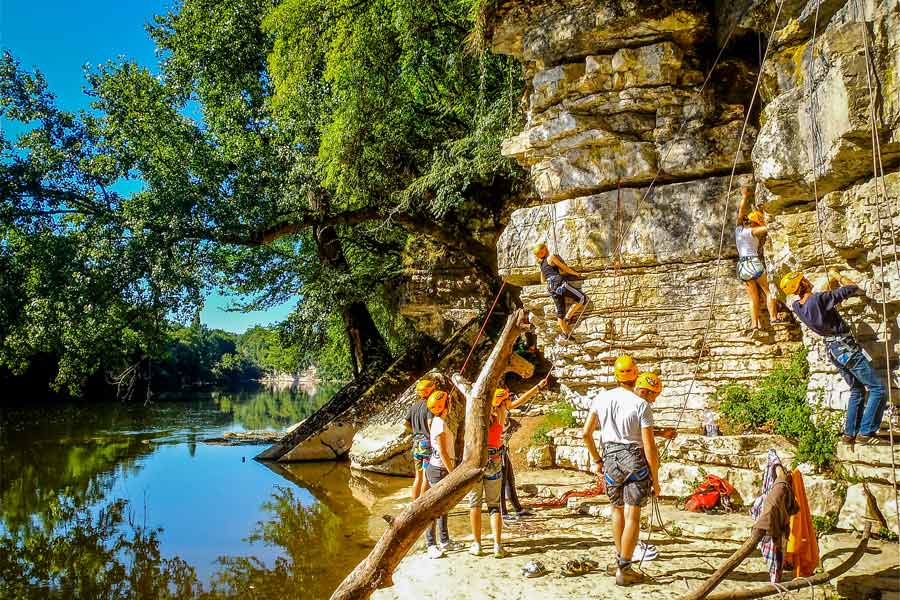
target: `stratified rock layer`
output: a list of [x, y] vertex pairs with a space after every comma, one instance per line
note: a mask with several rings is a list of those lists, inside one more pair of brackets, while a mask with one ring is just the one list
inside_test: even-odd
[[[773, 13], [761, 1], [720, 8], [714, 18], [691, 2], [644, 3], [573, 1], [560, 2], [503, 2], [490, 16], [489, 40], [494, 51], [515, 55], [523, 62], [528, 80], [526, 124], [522, 132], [506, 141], [502, 150], [530, 170], [535, 191], [544, 203], [515, 211], [498, 242], [498, 265], [505, 279], [523, 287], [522, 299], [535, 316], [541, 347], [556, 366], [555, 373], [581, 409], [591, 391], [610, 385], [610, 363], [621, 351], [634, 355], [642, 368], [660, 371], [666, 384], [656, 409], [662, 419], [696, 426], [713, 390], [725, 382], [752, 380], [798, 347], [801, 338], [812, 351], [811, 401], [823, 390], [826, 405], [840, 409], [846, 406], [848, 389], [826, 360], [817, 339], [793, 324], [747, 336], [748, 302], [743, 284], [734, 278], [734, 222], [740, 185], [756, 183], [756, 201], [767, 209], [771, 230], [766, 249], [771, 283], [789, 268], [806, 269], [814, 283], [823, 283], [822, 259], [862, 283], [869, 299], [846, 303], [859, 337], [880, 368], [884, 368], [884, 321], [879, 303], [883, 289], [894, 341], [898, 336], [897, 309], [900, 302], [900, 264], [895, 263], [892, 230], [900, 230], [896, 197], [900, 188], [898, 130], [900, 111], [896, 75], [900, 66], [900, 8], [891, 2], [869, 3], [863, 16], [841, 2], [822, 3], [816, 24], [813, 2], [786, 2], [764, 68], [760, 93], [743, 130], [756, 78], [738, 75], [759, 70], [740, 50], [749, 32], [769, 34]], [[568, 344], [558, 340], [555, 313], [529, 249], [540, 240], [586, 276], [579, 286], [593, 301]], [[873, 173], [867, 65], [874, 90], [887, 196], [879, 202]], [[705, 86], [703, 74], [713, 66], [707, 41], [734, 27], [731, 43]], [[820, 199], [818, 226], [813, 195], [813, 182]], [[774, 284], [769, 291], [787, 301]], [[815, 57], [809, 50], [816, 29]]]
[[[763, 333], [747, 333], [749, 304], [743, 284], [735, 278], [734, 226], [740, 185], [754, 186], [756, 204], [765, 211], [770, 231], [765, 247], [770, 293], [790, 305], [775, 283], [787, 270], [802, 269], [820, 290], [828, 266], [859, 282], [866, 294], [842, 305], [856, 336], [888, 380], [887, 356], [896, 375], [900, 332], [900, 263], [897, 259], [900, 216], [900, 6], [896, 1], [785, 0], [773, 29], [776, 3], [759, 1], [717, 2], [715, 12], [693, 1], [656, 2], [580, 0], [538, 1], [506, 0], [485, 12], [486, 38], [493, 51], [517, 56], [525, 68], [524, 129], [504, 143], [502, 151], [529, 170], [538, 204], [515, 211], [498, 242], [498, 266], [506, 280], [522, 287], [522, 300], [533, 315], [540, 345], [567, 395], [583, 416], [592, 393], [612, 385], [611, 363], [618, 354], [629, 352], [643, 369], [660, 371], [665, 389], [653, 409], [659, 422], [686, 428], [698, 426], [716, 389], [726, 383], [753, 381], [804, 344], [811, 352], [810, 402], [845, 410], [850, 390], [826, 356], [820, 338], [795, 322], [770, 328], [763, 310]], [[584, 276], [577, 284], [592, 300], [570, 341], [558, 337], [555, 310], [530, 251], [541, 240]], [[698, 448], [686, 448], [684, 457], [665, 465], [668, 481], [688, 482], [703, 469], [731, 477], [743, 500], [760, 484], [760, 466], [747, 464], [744, 456], [722, 457]], [[847, 472], [868, 482], [868, 499], [896, 517], [889, 465], [845, 455]], [[572, 434], [532, 453], [535, 462], [585, 469], [587, 457], [579, 436]], [[845, 525], [854, 519], [861, 492], [849, 489]], [[816, 507], [821, 514], [838, 511], [837, 501]], [[821, 491], [835, 482], [810, 480], [811, 487]], [[726, 44], [715, 69], [713, 47]]]

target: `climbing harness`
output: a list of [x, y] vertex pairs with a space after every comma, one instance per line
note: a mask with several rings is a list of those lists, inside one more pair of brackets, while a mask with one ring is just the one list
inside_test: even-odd
[[504, 280], [501, 285], [492, 305], [487, 314], [480, 330], [460, 370], [460, 374], [464, 374], [469, 361], [487, 326], [489, 320], [495, 309], [507, 282]]

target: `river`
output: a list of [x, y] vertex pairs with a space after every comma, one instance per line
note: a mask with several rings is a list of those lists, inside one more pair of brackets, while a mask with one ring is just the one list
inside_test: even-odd
[[281, 430], [311, 413], [334, 391], [326, 387], [312, 394], [296, 389], [260, 389], [238, 393], [214, 392], [144, 406], [113, 403], [29, 407], [4, 404], [0, 412], [0, 599], [98, 598], [327, 599], [338, 583], [368, 551], [385, 526], [379, 515], [399, 509], [409, 482], [399, 478], [353, 476], [344, 462], [267, 466], [251, 459], [264, 445], [227, 446], [206, 444], [203, 440], [222, 436], [226, 431]]

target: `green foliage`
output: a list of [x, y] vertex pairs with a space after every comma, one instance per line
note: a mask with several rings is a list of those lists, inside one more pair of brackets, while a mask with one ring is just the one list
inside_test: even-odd
[[[236, 309], [262, 309], [296, 300], [298, 309], [277, 333], [287, 361], [300, 367], [315, 364], [338, 378], [351, 373], [348, 338], [353, 334], [347, 306], [367, 309], [392, 352], [401, 352], [415, 335], [409, 323], [396, 316], [408, 237], [428, 238], [435, 256], [452, 247], [489, 272], [478, 230], [495, 228], [504, 204], [524, 179], [521, 169], [499, 153], [500, 141], [517, 126], [521, 69], [514, 58], [468, 52], [467, 38], [481, 10], [470, 2], [394, 0], [361, 3], [348, 0], [179, 0], [149, 28], [161, 59], [158, 71], [127, 61], [110, 62], [87, 72], [91, 110], [74, 114], [60, 109], [40, 72], [27, 72], [9, 52], [0, 59], [0, 118], [21, 122], [26, 132], [16, 140], [0, 139], [0, 368], [22, 374], [38, 356], [52, 356], [60, 368], [51, 375], [55, 388], [77, 393], [93, 375], [120, 372], [146, 358], [179, 364], [181, 348], [167, 337], [167, 320], [187, 323], [211, 288], [222, 288], [246, 298]], [[195, 355], [198, 372], [176, 376], [234, 378], [250, 364], [281, 370], [276, 358], [260, 360], [237, 349], [217, 364]], [[323, 246], [321, 232], [331, 223], [335, 237]]]
[[880, 539], [892, 542], [896, 542], [900, 541], [900, 536], [889, 528], [882, 525], [879, 529], [876, 535]]
[[684, 496], [679, 496], [677, 499], [677, 504], [682, 505], [697, 489], [706, 479], [708, 474], [702, 467], [698, 467], [698, 473], [696, 477], [687, 484], [688, 493]]
[[797, 462], [808, 462], [821, 468], [828, 468], [833, 461], [840, 433], [839, 417], [829, 414], [818, 406], [814, 407], [807, 400], [809, 373], [806, 351], [802, 350], [793, 356], [787, 363], [776, 366], [772, 372], [763, 377], [751, 388], [741, 384], [728, 384], [717, 389], [714, 397], [726, 428], [742, 431], [748, 429], [769, 432], [785, 436], [798, 444]]
[[548, 441], [547, 434], [554, 429], [575, 427], [577, 424], [574, 408], [568, 401], [563, 400], [559, 400], [549, 411], [535, 430], [532, 435], [532, 441], [536, 443], [545, 443]]
[[812, 515], [812, 522], [818, 536], [826, 535], [832, 532], [836, 528], [838, 520], [838, 512], [830, 511], [823, 515]]

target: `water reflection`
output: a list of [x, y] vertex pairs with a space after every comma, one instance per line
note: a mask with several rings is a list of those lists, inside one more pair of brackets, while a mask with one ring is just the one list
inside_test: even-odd
[[0, 442], [0, 598], [192, 598], [207, 599], [324, 598], [368, 551], [385, 524], [370, 511], [391, 511], [373, 503], [403, 501], [404, 479], [378, 478], [352, 487], [347, 466], [328, 463], [269, 468], [243, 459], [256, 453], [256, 448], [210, 446], [198, 442], [231, 429], [274, 428], [312, 412], [309, 406], [290, 406], [290, 397], [307, 403], [308, 397], [287, 394], [215, 395], [186, 402], [141, 407], [101, 406], [84, 408], [62, 407], [49, 411], [4, 410]]

